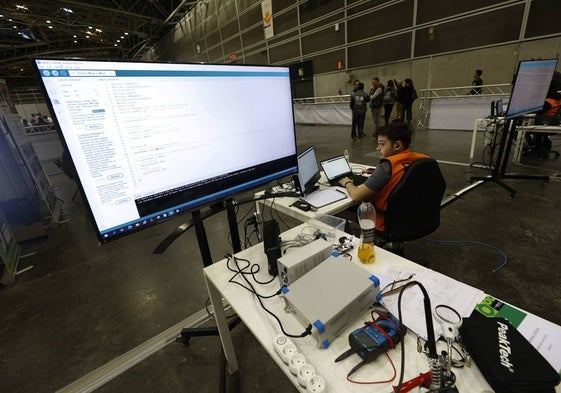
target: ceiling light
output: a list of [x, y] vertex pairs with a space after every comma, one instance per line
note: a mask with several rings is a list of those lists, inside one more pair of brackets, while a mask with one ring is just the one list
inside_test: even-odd
[[66, 8], [63, 7], [62, 10], [68, 13], [73, 13], [72, 9]]
[[113, 45], [116, 47], [119, 45], [115, 44]]
[[49, 20], [46, 20], [47, 25], [48, 24], [49, 24], [53, 23]]
[[130, 33], [126, 32], [123, 34], [127, 35]]
[[48, 26], [49, 29], [53, 29], [53, 26], [51, 25]]
[[79, 41], [75, 40], [72, 42], [76, 43]]
[[115, 41], [118, 43], [120, 43], [120, 40]]
[[77, 38], [77, 36], [75, 35], [73, 35], [73, 38]]
[[27, 12], [28, 8], [24, 5], [16, 5], [16, 9], [20, 10], [20, 9], [22, 10], [26, 10]]
[[98, 33], [102, 33], [102, 30], [97, 28], [94, 30]]
[[94, 28], [92, 26], [88, 26], [88, 30], [89, 28], [90, 30]]
[[122, 36], [119, 38], [123, 39], [126, 37]]

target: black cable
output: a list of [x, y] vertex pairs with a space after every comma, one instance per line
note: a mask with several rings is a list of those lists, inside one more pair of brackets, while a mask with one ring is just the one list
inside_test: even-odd
[[[239, 275], [252, 275], [254, 281], [261, 285], [266, 285], [272, 282], [277, 278], [273, 276], [269, 281], [264, 282], [257, 280], [256, 275], [260, 270], [260, 266], [257, 264], [251, 264], [247, 259], [237, 258], [234, 257], [238, 270], [231, 268], [229, 264], [231, 258], [227, 257], [227, 267], [231, 272], [237, 273], [228, 281], [237, 284], [243, 287], [248, 290], [250, 290], [241, 284], [233, 280]], [[271, 295], [259, 295], [258, 293], [254, 292], [256, 296], [264, 298], [271, 298], [279, 294], [280, 290], [275, 294]], [[242, 261], [247, 263], [246, 267], [240, 268], [237, 261]], [[248, 267], [250, 268], [250, 272], [244, 272]]]
[[[238, 263], [238, 258], [232, 255], [226, 255], [228, 260], [233, 259], [239, 272], [236, 272], [236, 276], [240, 271], [242, 279], [244, 279], [251, 289], [247, 289], [258, 297], [257, 299], [263, 309], [277, 321], [283, 334], [288, 337], [293, 338], [299, 338], [307, 336], [312, 333], [312, 326], [313, 325], [309, 324], [303, 333], [296, 335], [290, 334], [285, 331], [281, 321], [275, 314], [265, 307], [260, 296], [256, 293], [255, 289], [251, 283], [243, 272]], [[249, 261], [242, 259], [239, 260], [246, 261], [249, 263]], [[279, 292], [280, 295], [280, 289]]]
[[[424, 299], [425, 317], [427, 328], [427, 336], [428, 356], [432, 358], [437, 358], [436, 345], [434, 335], [434, 329], [432, 319], [432, 314], [430, 302], [430, 299], [426, 290], [420, 282], [416, 281], [412, 281], [404, 285], [403, 285], [398, 298], [398, 320], [401, 325], [405, 326], [402, 317], [401, 301], [403, 292], [410, 286], [417, 285], [423, 293]], [[403, 382], [405, 365], [405, 328], [398, 333], [401, 335], [401, 366], [399, 382], [394, 392], [400, 393]]]

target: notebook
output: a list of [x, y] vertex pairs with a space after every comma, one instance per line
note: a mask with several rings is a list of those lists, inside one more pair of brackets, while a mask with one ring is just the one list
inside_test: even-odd
[[362, 184], [366, 180], [365, 176], [353, 174], [352, 170], [344, 155], [340, 155], [320, 162], [321, 167], [325, 174], [328, 181], [331, 186], [340, 186], [337, 181], [345, 177], [351, 178], [356, 186]]

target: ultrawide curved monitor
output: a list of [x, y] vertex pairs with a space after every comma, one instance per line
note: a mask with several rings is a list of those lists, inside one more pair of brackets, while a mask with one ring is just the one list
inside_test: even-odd
[[142, 229], [181, 213], [202, 207], [295, 173], [298, 168], [290, 80], [288, 67], [107, 61], [64, 59], [34, 59], [50, 107], [66, 148], [71, 156], [100, 240], [105, 242]]

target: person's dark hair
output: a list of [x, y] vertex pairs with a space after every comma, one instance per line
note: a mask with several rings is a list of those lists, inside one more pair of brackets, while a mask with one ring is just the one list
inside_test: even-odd
[[413, 82], [412, 79], [408, 78], [407, 77], [404, 81], [406, 85], [409, 85], [413, 86]]
[[408, 148], [411, 142], [412, 136], [412, 130], [409, 124], [404, 122], [398, 121], [393, 122], [378, 128], [376, 136], [384, 136], [394, 143], [399, 140], [404, 144], [404, 149]]
[[360, 82], [357, 87], [358, 87], [358, 90], [364, 90], [364, 83]]
[[379, 82], [379, 78], [378, 77], [374, 77], [371, 79]]
[[392, 80], [388, 80], [387, 82], [387, 86], [390, 87], [394, 87], [394, 82]]
[[478, 69], [474, 72], [479, 76], [481, 76], [483, 72], [482, 70]]

